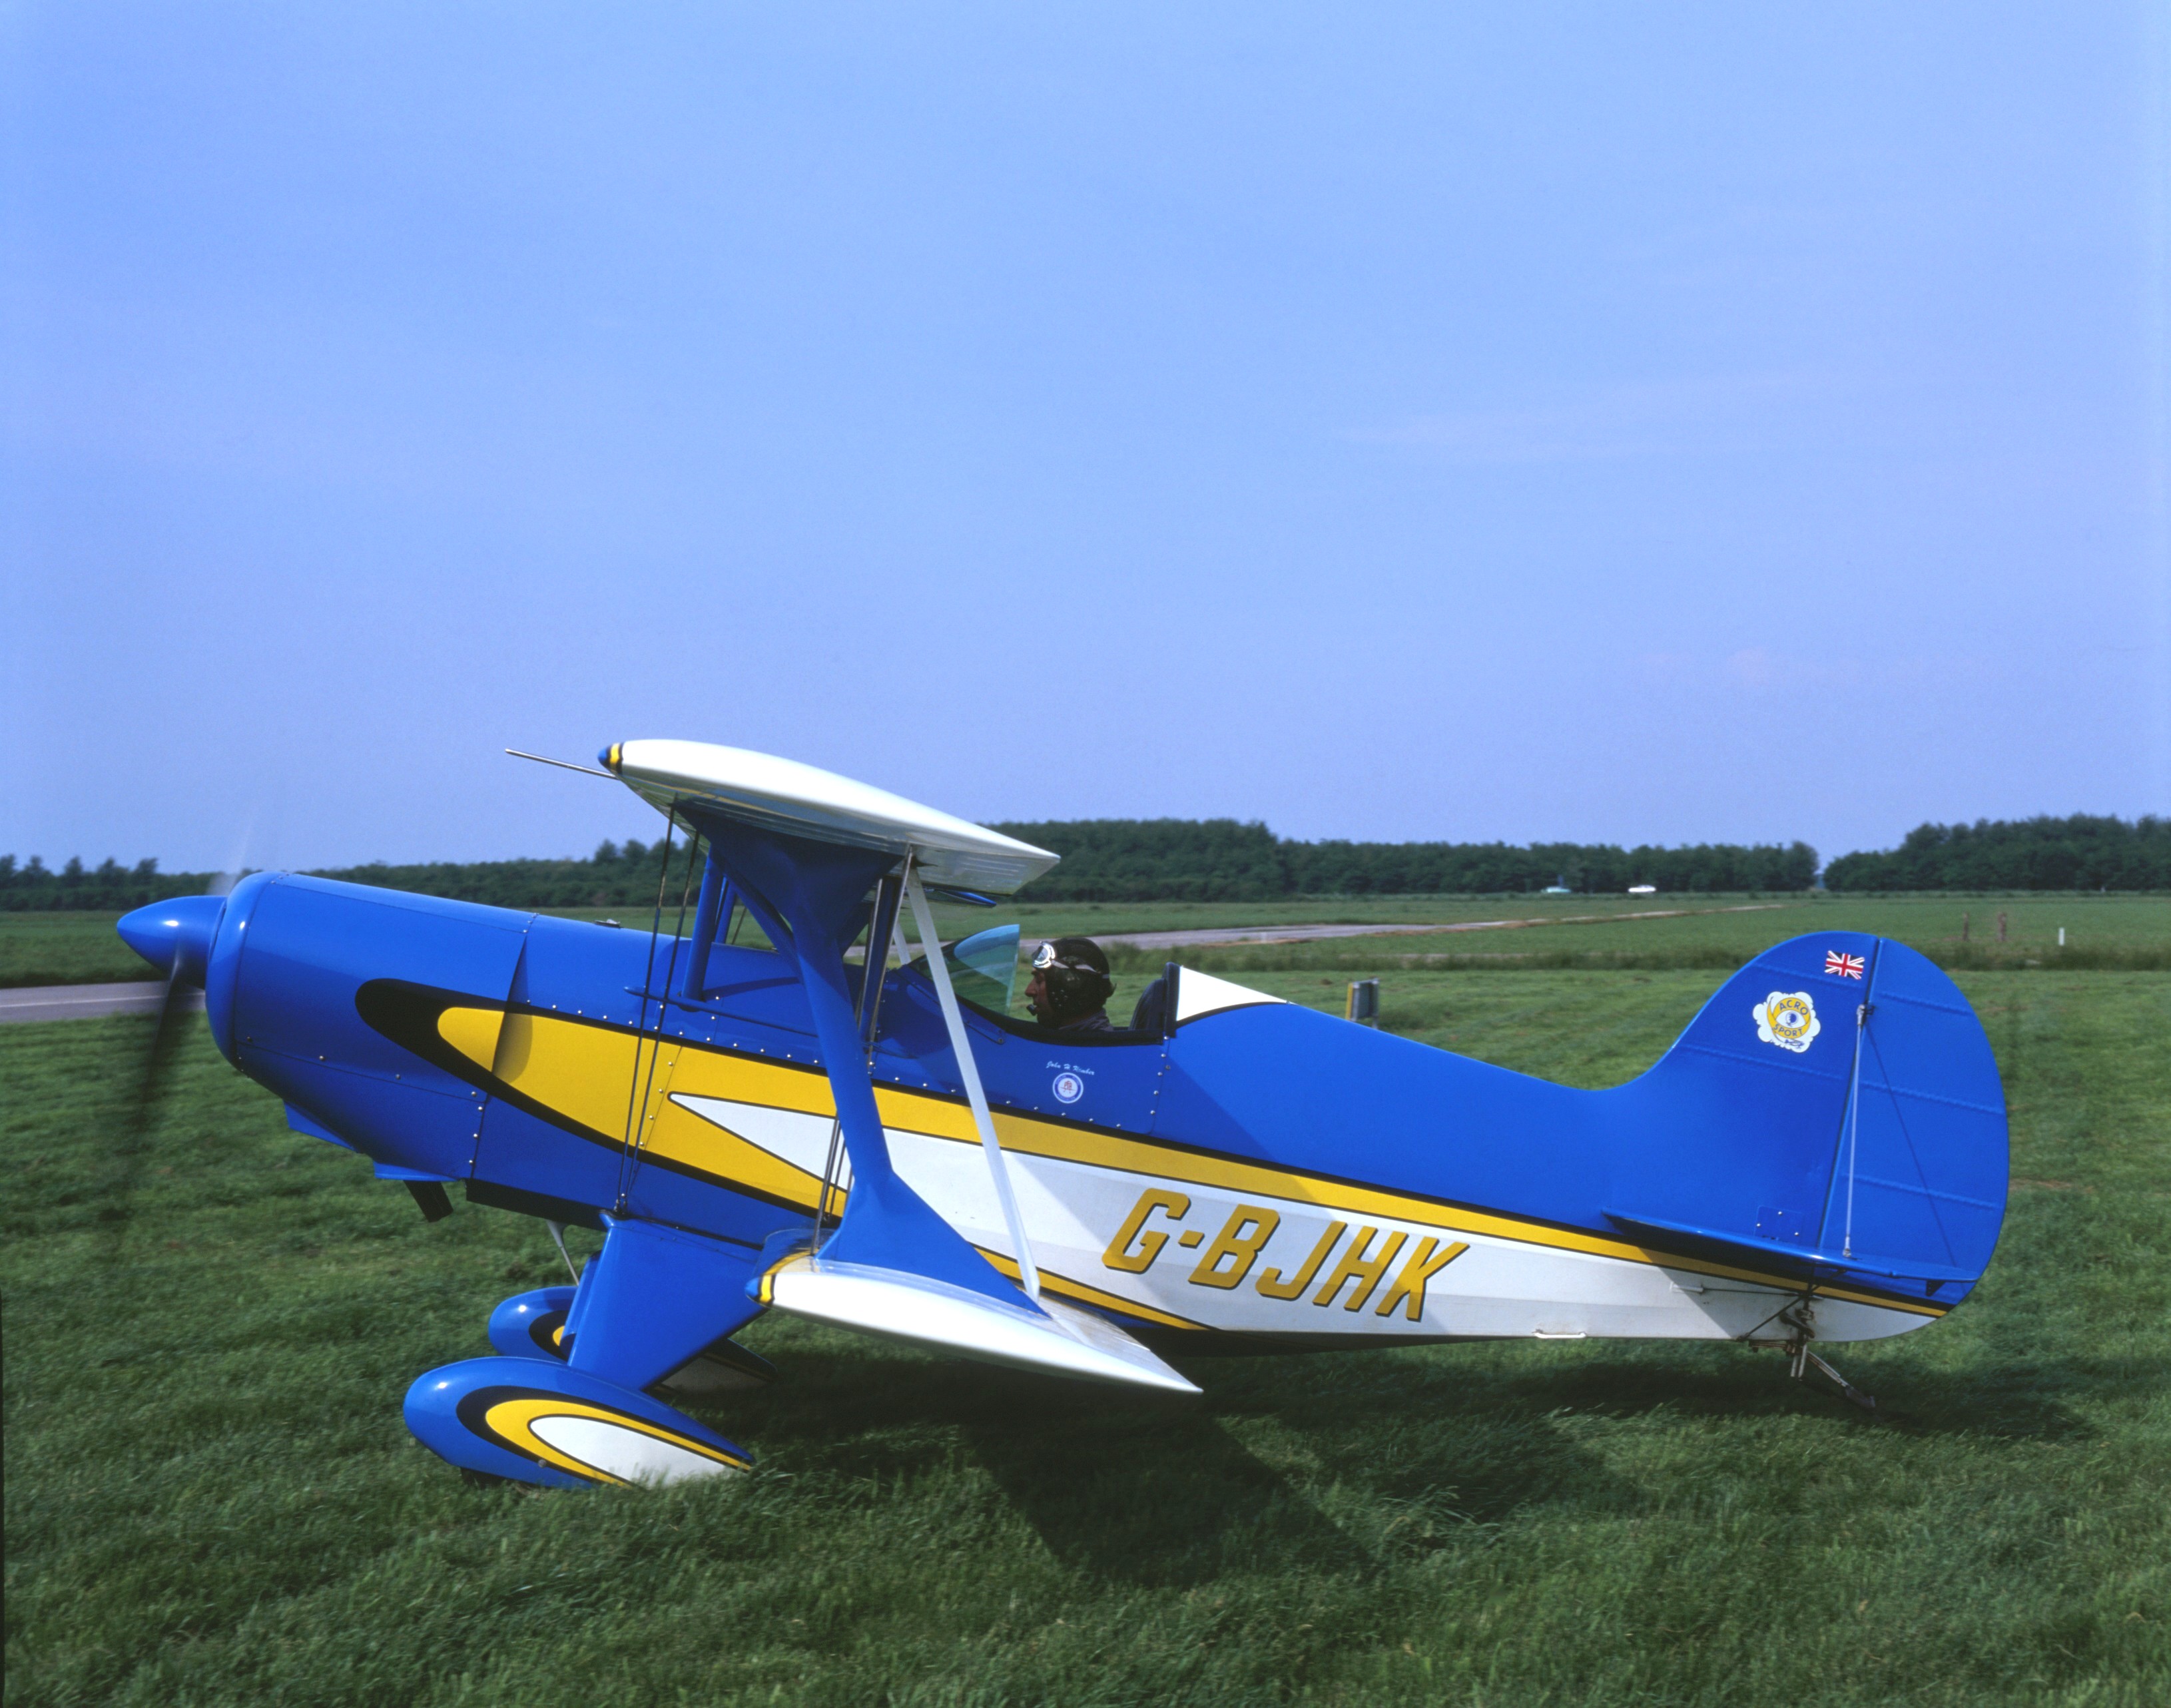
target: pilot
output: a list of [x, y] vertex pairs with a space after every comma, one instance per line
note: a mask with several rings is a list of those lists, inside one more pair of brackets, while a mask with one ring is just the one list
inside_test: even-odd
[[1115, 1030], [1104, 1008], [1114, 988], [1106, 955], [1092, 940], [1067, 936], [1042, 943], [1032, 961], [1032, 977], [1026, 991], [1027, 1003], [1041, 1025], [1070, 1032], [1110, 1032]]

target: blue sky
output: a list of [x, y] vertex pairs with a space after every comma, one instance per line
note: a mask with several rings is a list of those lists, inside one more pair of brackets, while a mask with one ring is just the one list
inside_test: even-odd
[[1654, 842], [1807, 838], [1827, 854], [1890, 843], [1922, 819], [2171, 810], [2171, 540], [2165, 509], [2169, 40], [2160, 6], [171, 6], [18, 4], [0, 13], [0, 851], [212, 866], [580, 852], [657, 822], [621, 790], [501, 758], [507, 745], [583, 758], [614, 738], [673, 735], [787, 753], [978, 818], [1237, 815], [1300, 837]]

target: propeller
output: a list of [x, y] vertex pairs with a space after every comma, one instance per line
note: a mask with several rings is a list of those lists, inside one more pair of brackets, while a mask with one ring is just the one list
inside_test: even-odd
[[113, 1149], [118, 1169], [111, 1218], [117, 1229], [129, 1219], [129, 1207], [139, 1179], [150, 1124], [163, 1097], [186, 1015], [194, 1007], [193, 994], [203, 988], [212, 948], [225, 910], [227, 896], [243, 873], [222, 874], [206, 894], [171, 899], [134, 910], [118, 921], [116, 931], [131, 949], [163, 974], [163, 986], [131, 1103]]
[[189, 993], [203, 987], [212, 945], [225, 908], [225, 894], [233, 886], [226, 882], [211, 893], [174, 899], [135, 910], [117, 923], [117, 932], [131, 948], [164, 974], [163, 988], [139, 1091], [139, 1106], [158, 1090], [181, 1014], [190, 1006]]

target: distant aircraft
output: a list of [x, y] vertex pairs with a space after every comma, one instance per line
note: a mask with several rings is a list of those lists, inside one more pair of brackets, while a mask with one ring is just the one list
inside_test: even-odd
[[1626, 893], [1631, 896], [1645, 896], [1653, 895], [1657, 892], [1655, 886], [1645, 884], [1629, 886]]
[[[1778, 945], [1729, 979], [1655, 1067], [1613, 1090], [1574, 1090], [1465, 1058], [1171, 963], [1164, 1019], [1147, 1031], [1053, 1032], [1009, 1015], [1016, 926], [941, 947], [929, 897], [988, 902], [1053, 866], [1054, 854], [834, 774], [744, 750], [669, 740], [612, 746], [602, 767], [707, 845], [690, 932], [635, 931], [269, 871], [214, 896], [139, 909], [120, 934], [169, 977], [169, 996], [201, 983], [220, 1052], [283, 1100], [295, 1130], [356, 1152], [437, 1219], [456, 1181], [472, 1203], [509, 1209], [605, 1236], [576, 1282], [505, 1299], [488, 1323], [496, 1352], [430, 1370], [407, 1393], [406, 1421], [423, 1443], [468, 1471], [549, 1486], [675, 1480], [742, 1470], [747, 1453], [662, 1396], [765, 1379], [775, 1373], [732, 1337], [767, 1309], [971, 1359], [1178, 1395], [1196, 1393], [1192, 1357], [1495, 1338], [1681, 1337], [1782, 1347], [1839, 1382], [1815, 1348], [1922, 1328], [1965, 1299], [1991, 1257], [2006, 1203], [2007, 1121], [1991, 1048], [1965, 998], [1934, 965], [1895, 941], [1830, 931]], [[749, 918], [771, 947], [732, 940]]]

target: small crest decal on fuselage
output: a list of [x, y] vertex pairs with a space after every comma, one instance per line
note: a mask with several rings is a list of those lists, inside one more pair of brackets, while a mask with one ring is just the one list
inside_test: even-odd
[[1058, 1074], [1052, 1082], [1052, 1092], [1057, 1101], [1066, 1106], [1077, 1102], [1084, 1095], [1085, 1086], [1083, 1079], [1077, 1073], [1067, 1069]]
[[1796, 1053], [1806, 1052], [1821, 1028], [1809, 992], [1784, 993], [1774, 991], [1752, 1009], [1760, 1040]]

